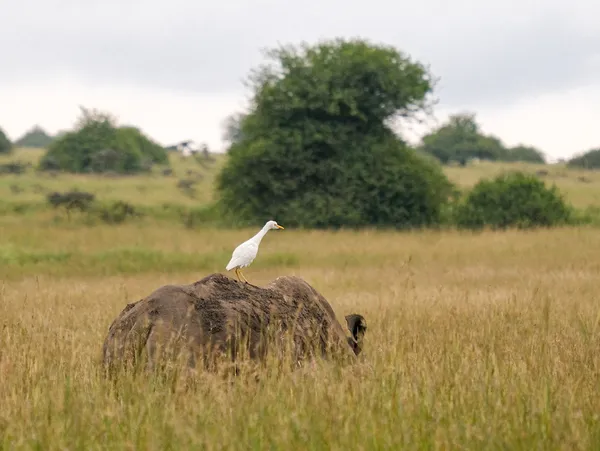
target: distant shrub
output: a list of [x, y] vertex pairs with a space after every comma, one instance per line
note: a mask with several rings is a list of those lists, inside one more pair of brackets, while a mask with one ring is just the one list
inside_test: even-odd
[[83, 191], [73, 190], [62, 193], [56, 191], [46, 195], [46, 199], [51, 206], [56, 209], [61, 208], [67, 213], [67, 217], [70, 221], [72, 211], [87, 212], [90, 210], [94, 202], [95, 197], [93, 194]]
[[58, 159], [54, 156], [46, 154], [40, 161], [37, 169], [40, 171], [61, 171], [61, 165]]
[[593, 149], [583, 154], [573, 158], [567, 163], [567, 166], [572, 168], [595, 169], [600, 168], [600, 148], [596, 149]]
[[11, 152], [12, 152], [12, 147], [13, 147], [11, 142], [2, 129], [1, 127], [0, 129], [0, 154], [7, 154]]
[[177, 188], [182, 191], [185, 195], [191, 198], [195, 198], [197, 193], [195, 186], [197, 182], [193, 179], [182, 179], [177, 182]]
[[549, 188], [545, 186], [544, 182], [533, 175], [520, 172], [514, 172], [501, 175], [492, 180], [480, 180], [455, 210], [456, 224], [460, 227], [473, 229], [487, 227], [498, 229], [513, 227], [519, 228], [544, 227], [563, 224], [569, 222], [572, 209], [565, 202], [554, 185]]
[[71, 210], [88, 211], [96, 198], [93, 194], [76, 190], [72, 190], [64, 193], [56, 192], [49, 193], [46, 197], [48, 202], [55, 208], [63, 207], [69, 213]]
[[110, 224], [119, 224], [125, 222], [127, 219], [139, 216], [139, 212], [137, 212], [133, 205], [123, 201], [113, 201], [97, 207], [95, 211], [97, 217], [104, 222]]
[[16, 161], [17, 162], [11, 162], [3, 164], [0, 164], [0, 174], [21, 174], [25, 172], [27, 168], [30, 164], [20, 162]]
[[15, 142], [15, 147], [36, 148], [44, 148], [50, 145], [53, 140], [53, 137], [46, 133], [40, 126], [36, 125]]
[[49, 204], [56, 208], [62, 208], [70, 215], [71, 210], [86, 213], [86, 219], [91, 223], [97, 222], [98, 220], [108, 224], [119, 224], [124, 222], [128, 219], [142, 215], [137, 211], [133, 205], [123, 201], [98, 202], [93, 194], [76, 190], [72, 190], [64, 193], [58, 192], [49, 193], [46, 197]]
[[522, 162], [537, 163], [545, 164], [546, 160], [544, 154], [539, 150], [533, 147], [529, 146], [520, 145], [515, 147], [507, 149], [506, 161]]
[[138, 150], [143, 157], [149, 161], [156, 164], [169, 164], [168, 155], [165, 149], [142, 133], [140, 129], [132, 126], [125, 126], [123, 127], [119, 127], [116, 131], [116, 148], [120, 149], [129, 147], [132, 150]]
[[39, 166], [43, 170], [54, 170], [58, 168], [69, 172], [84, 173], [109, 173], [107, 172], [126, 174], [148, 171], [152, 164], [168, 164], [167, 152], [162, 147], [145, 136], [136, 127], [117, 127], [109, 115], [85, 111], [75, 130], [64, 134], [51, 143]]

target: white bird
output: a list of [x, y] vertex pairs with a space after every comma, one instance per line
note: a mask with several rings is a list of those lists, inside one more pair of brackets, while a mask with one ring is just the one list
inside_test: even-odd
[[251, 264], [257, 255], [260, 242], [269, 230], [274, 229], [284, 229], [284, 227], [278, 225], [276, 221], [269, 220], [257, 234], [248, 240], [237, 246], [233, 252], [230, 262], [227, 264], [226, 269], [228, 271], [235, 268], [235, 271], [239, 281], [241, 281], [240, 275], [246, 283], [250, 283], [241, 272], [241, 268], [245, 268]]

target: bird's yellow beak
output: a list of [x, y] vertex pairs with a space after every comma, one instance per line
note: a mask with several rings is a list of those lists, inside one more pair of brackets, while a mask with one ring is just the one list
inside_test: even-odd
[[276, 226], [280, 229], [284, 229], [284, 227], [279, 225]]

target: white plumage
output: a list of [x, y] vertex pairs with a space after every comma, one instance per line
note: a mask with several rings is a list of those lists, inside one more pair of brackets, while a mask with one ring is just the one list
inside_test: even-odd
[[257, 255], [260, 242], [269, 230], [274, 229], [284, 229], [284, 227], [278, 225], [276, 221], [269, 220], [257, 234], [248, 240], [237, 246], [233, 252], [232, 257], [226, 268], [227, 271], [234, 269], [239, 280], [242, 280], [248, 282], [244, 275], [241, 272], [241, 268], [245, 268], [251, 264]]

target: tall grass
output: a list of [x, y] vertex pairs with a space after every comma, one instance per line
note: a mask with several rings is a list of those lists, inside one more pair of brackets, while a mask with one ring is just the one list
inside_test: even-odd
[[[244, 272], [252, 283], [263, 286], [280, 275], [297, 275], [308, 281], [330, 301], [343, 325], [343, 315], [360, 312], [368, 322], [365, 348], [356, 364], [345, 368], [324, 361], [292, 373], [269, 363], [258, 381], [246, 374], [228, 381], [211, 374], [199, 374], [191, 386], [178, 379], [158, 379], [151, 376], [123, 376], [114, 384], [105, 378], [100, 363], [102, 343], [112, 321], [128, 302], [139, 300], [163, 284], [191, 283], [213, 272], [223, 272], [233, 248], [256, 230], [189, 229], [181, 222], [160, 220], [180, 216], [183, 208], [200, 208], [212, 199], [212, 181], [216, 172], [174, 157], [174, 178], [157, 172], [143, 176], [125, 177], [25, 174], [0, 176], [0, 449], [285, 449], [517, 449], [598, 449], [600, 445], [600, 309], [597, 276], [600, 269], [600, 236], [595, 229], [575, 228], [524, 232], [478, 233], [432, 231], [404, 233], [365, 231], [316, 232], [288, 230], [269, 233], [263, 241], [256, 261]], [[465, 188], [508, 167], [548, 173], [542, 176], [555, 183], [577, 207], [600, 207], [598, 176], [592, 172], [566, 170], [560, 166], [482, 164], [463, 168], [444, 168], [451, 179]], [[126, 200], [149, 217], [117, 225], [68, 220], [46, 206], [45, 193], [73, 188], [94, 192], [100, 201]], [[189, 168], [203, 173], [193, 199], [176, 186]], [[36, 161], [40, 151], [23, 150], [1, 160]]]
[[222, 272], [233, 247], [255, 231], [187, 230], [175, 226], [139, 225], [46, 228], [5, 220], [0, 237], [0, 449], [440, 449], [597, 449], [600, 444], [600, 353], [600, 305], [597, 301], [600, 235], [592, 229], [576, 228], [531, 232], [477, 233], [305, 232], [286, 230], [265, 236], [256, 262], [244, 272], [251, 282], [262, 286], [277, 276], [295, 274], [307, 280], [330, 301], [339, 318], [354, 312], [364, 315], [368, 324], [364, 353], [356, 364], [345, 368], [321, 362], [302, 371], [288, 372], [268, 366], [258, 382], [247, 376], [227, 380], [201, 373], [190, 387], [178, 381], [128, 375], [112, 384], [104, 377], [99, 363], [102, 343], [111, 322], [127, 303], [137, 300], [164, 284], [193, 282], [216, 270]]

